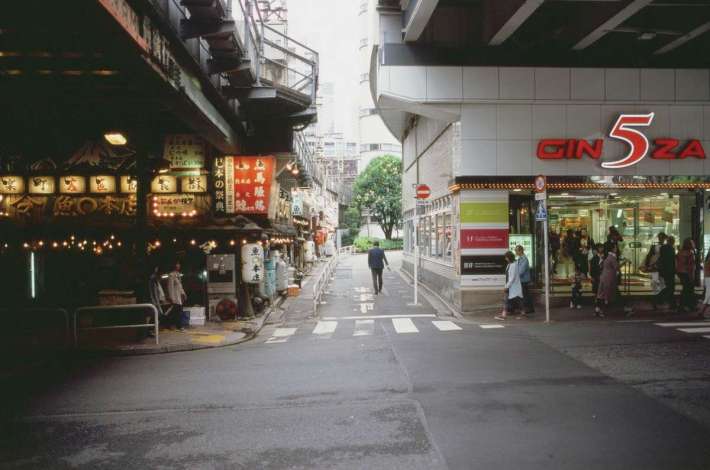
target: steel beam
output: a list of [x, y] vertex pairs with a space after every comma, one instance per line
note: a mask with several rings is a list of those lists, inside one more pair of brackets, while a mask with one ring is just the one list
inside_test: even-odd
[[506, 9], [504, 18], [490, 18], [486, 17], [486, 21], [493, 21], [498, 25], [493, 27], [493, 31], [489, 32], [490, 36], [489, 45], [495, 46], [500, 45], [513, 35], [526, 20], [543, 4], [544, 0], [518, 0], [516, 5], [512, 5], [512, 2], [494, 2], [490, 1], [487, 3], [488, 11], [498, 10], [502, 8]]
[[652, 3], [653, 0], [633, 0], [626, 6], [604, 22], [573, 46], [573, 50], [582, 50], [592, 45], [605, 35], [619, 26], [625, 21], [645, 7]]
[[681, 36], [655, 51], [654, 50], [654, 55], [659, 55], [664, 54], [673, 50], [679, 47], [697, 37], [709, 31], [710, 31], [710, 22], [706, 22], [691, 31], [685, 35]]
[[203, 21], [192, 19], [182, 19], [180, 22], [180, 36], [182, 40], [194, 39], [200, 37], [204, 38], [217, 37], [223, 37], [236, 33], [236, 24], [234, 20]]

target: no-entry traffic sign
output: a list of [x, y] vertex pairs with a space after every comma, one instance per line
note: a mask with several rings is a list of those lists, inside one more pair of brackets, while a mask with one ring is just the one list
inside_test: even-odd
[[429, 186], [425, 184], [420, 184], [416, 186], [415, 197], [418, 199], [428, 199], [431, 193], [431, 190]]

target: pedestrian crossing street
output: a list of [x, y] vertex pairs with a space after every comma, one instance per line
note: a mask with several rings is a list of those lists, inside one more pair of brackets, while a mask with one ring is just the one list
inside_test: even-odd
[[[437, 319], [435, 315], [422, 314], [418, 315], [385, 315], [330, 317], [325, 317], [317, 322], [315, 326], [311, 325], [303, 325], [297, 328], [276, 328], [272, 334], [264, 343], [269, 344], [286, 343], [291, 338], [297, 335], [306, 335], [316, 338], [329, 339], [333, 338], [336, 332], [341, 336], [362, 337], [374, 335], [378, 326], [389, 329], [399, 335], [412, 335], [431, 330], [437, 333], [449, 333], [463, 330], [463, 327], [453, 321]], [[503, 325], [493, 324], [479, 324], [478, 328], [485, 330], [505, 328]]]
[[710, 321], [705, 321], [683, 322], [672, 322], [654, 323], [654, 325], [666, 328], [673, 328], [677, 331], [688, 334], [695, 335], [702, 335], [703, 338], [710, 339]]

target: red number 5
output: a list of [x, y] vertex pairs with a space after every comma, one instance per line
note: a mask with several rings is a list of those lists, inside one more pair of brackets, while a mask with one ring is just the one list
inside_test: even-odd
[[609, 134], [610, 137], [624, 141], [630, 145], [630, 152], [622, 159], [615, 161], [602, 163], [602, 167], [611, 169], [624, 168], [636, 164], [645, 157], [649, 149], [649, 142], [646, 136], [641, 132], [632, 127], [648, 127], [654, 119], [655, 113], [641, 115], [634, 115], [624, 114], [620, 115]]

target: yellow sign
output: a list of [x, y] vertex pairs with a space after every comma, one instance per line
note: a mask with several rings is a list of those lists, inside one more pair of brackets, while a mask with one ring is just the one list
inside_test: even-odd
[[187, 193], [202, 193], [207, 191], [207, 175], [199, 175], [197, 176], [185, 176], [181, 178], [181, 184], [182, 192]]
[[62, 176], [59, 178], [60, 182], [60, 193], [65, 194], [80, 194], [86, 192], [86, 182], [84, 176]]
[[137, 193], [137, 178], [130, 176], [120, 176], [120, 193]]
[[99, 193], [103, 194], [108, 193], [114, 193], [116, 189], [116, 182], [114, 176], [104, 175], [95, 175], [90, 177], [89, 176], [90, 185], [90, 189], [91, 193]]
[[177, 179], [175, 176], [165, 175], [157, 175], [153, 180], [151, 184], [151, 193], [177, 193]]
[[18, 176], [0, 176], [0, 194], [20, 194], [24, 192], [24, 181], [22, 177]]
[[29, 194], [53, 194], [55, 191], [55, 181], [54, 177], [50, 176], [32, 176], [28, 178], [29, 188]]

